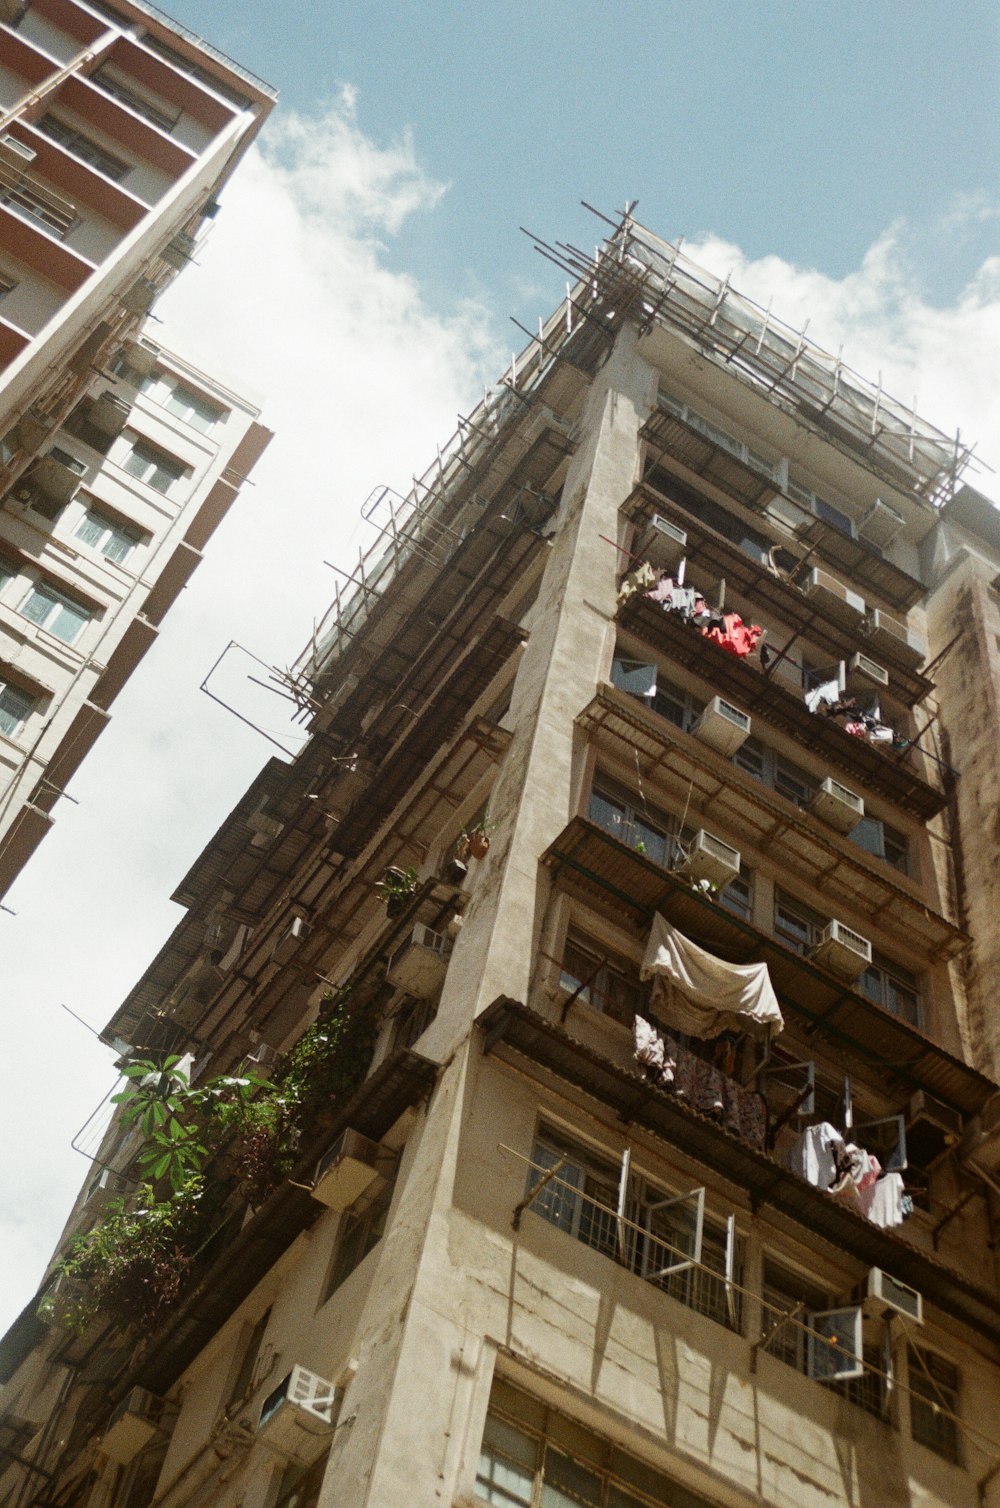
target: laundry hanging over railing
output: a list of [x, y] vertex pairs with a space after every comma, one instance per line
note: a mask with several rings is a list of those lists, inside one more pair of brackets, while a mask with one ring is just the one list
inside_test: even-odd
[[911, 1197], [907, 1194], [901, 1174], [895, 1170], [884, 1171], [877, 1157], [843, 1136], [829, 1122], [820, 1122], [803, 1129], [785, 1152], [782, 1160], [787, 1168], [817, 1188], [862, 1214], [873, 1223], [883, 1228], [891, 1228], [900, 1225], [913, 1208]]
[[765, 631], [757, 624], [745, 624], [739, 612], [724, 613], [721, 606], [712, 608], [701, 591], [684, 584], [685, 563], [681, 561], [676, 577], [658, 572], [645, 561], [623, 579], [618, 594], [619, 607], [639, 592], [657, 603], [661, 609], [689, 622], [707, 638], [738, 658], [744, 658], [754, 652]]
[[[670, 1092], [693, 1109], [711, 1117], [726, 1129], [757, 1150], [765, 1150], [768, 1119], [766, 1104], [761, 1094], [744, 1086], [724, 1072], [717, 1064], [700, 1057], [642, 1016], [634, 1017], [634, 1056], [647, 1079], [658, 1087]], [[725, 1049], [728, 1043], [716, 1044]]]
[[718, 958], [689, 940], [658, 913], [654, 917], [641, 970], [642, 980], [653, 979], [652, 1001], [665, 1025], [700, 1038], [713, 1038], [726, 1031], [748, 1032], [766, 1039], [783, 1030], [783, 1018], [765, 963], [737, 965]]

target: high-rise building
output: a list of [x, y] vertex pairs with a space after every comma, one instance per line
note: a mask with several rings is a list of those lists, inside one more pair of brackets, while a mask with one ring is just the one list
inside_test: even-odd
[[[402, 1508], [460, 1505], [724, 1508], [1000, 1503], [1000, 1297], [995, 1251], [1000, 1171], [1000, 1105], [991, 994], [1000, 845], [995, 831], [1000, 547], [994, 506], [960, 480], [967, 457], [943, 434], [626, 216], [593, 263], [568, 256], [572, 291], [405, 499], [380, 489], [362, 508], [375, 542], [287, 681], [312, 734], [295, 761], [268, 763], [176, 889], [187, 913], [107, 1026], [149, 1123], [111, 1118], [51, 1273], [3, 1342], [3, 1500], [57, 1505]], [[224, 1082], [248, 1063], [267, 1084]]]
[[195, 255], [217, 211], [219, 190], [273, 107], [274, 91], [153, 7], [128, 1], [115, 7], [60, 0], [0, 6], [0, 502], [0, 894], [6, 889], [52, 821], [50, 808], [107, 720], [110, 702], [154, 637], [160, 622], [267, 439], [254, 409], [138, 334], [155, 298]]

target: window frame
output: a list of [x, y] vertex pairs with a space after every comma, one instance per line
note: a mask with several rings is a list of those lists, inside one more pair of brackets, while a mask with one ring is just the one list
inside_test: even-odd
[[[92, 549], [116, 565], [124, 565], [134, 551], [143, 541], [143, 533], [135, 526], [127, 525], [102, 512], [99, 507], [94, 507], [84, 504], [86, 512], [73, 531], [73, 538], [80, 541], [86, 548]], [[122, 537], [129, 546], [123, 556], [116, 556], [104, 547], [116, 535]], [[101, 526], [101, 536], [96, 540], [84, 539], [83, 530], [92, 519], [98, 521]]]
[[[177, 457], [171, 455], [139, 434], [129, 443], [129, 452], [121, 461], [122, 468], [129, 476], [164, 496], [170, 496], [174, 486], [191, 475], [191, 467]], [[132, 464], [136, 458], [145, 463], [147, 470], [140, 470]], [[165, 485], [160, 485], [160, 474], [167, 479]]]
[[[14, 742], [37, 707], [39, 698], [13, 682], [0, 672], [0, 736]], [[5, 703], [8, 699], [16, 704], [10, 728], [4, 726], [3, 718], [11, 715], [9, 708]]]
[[[910, 1414], [910, 1435], [914, 1441], [957, 1466], [962, 1466], [961, 1431], [957, 1420], [939, 1411], [942, 1404], [954, 1415], [960, 1416], [961, 1388], [961, 1374], [954, 1362], [934, 1349], [907, 1341], [907, 1358]], [[950, 1379], [934, 1376], [934, 1368], [950, 1373]]]
[[[44, 576], [32, 579], [28, 592], [22, 600], [18, 610], [23, 617], [67, 646], [73, 646], [94, 618], [93, 608], [53, 585]], [[69, 637], [61, 633], [55, 625], [66, 611], [71, 615], [85, 614]], [[34, 616], [28, 609], [32, 599], [36, 597], [50, 601], [44, 617]]]
[[[58, 116], [49, 112], [34, 124], [49, 139], [65, 149], [70, 155], [94, 169], [113, 182], [120, 183], [132, 171], [133, 165], [117, 156], [83, 131], [70, 125]], [[108, 164], [113, 170], [108, 172]], [[53, 125], [58, 129], [52, 130]]]
[[[202, 434], [211, 435], [216, 428], [225, 421], [230, 411], [180, 382], [173, 382], [168, 395], [161, 405], [171, 416]], [[199, 422], [199, 418], [207, 418], [207, 423]]]

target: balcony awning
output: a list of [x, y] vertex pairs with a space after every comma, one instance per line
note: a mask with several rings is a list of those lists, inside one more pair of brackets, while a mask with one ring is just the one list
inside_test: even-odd
[[614, 1109], [625, 1126], [635, 1125], [659, 1137], [724, 1178], [744, 1188], [755, 1206], [767, 1206], [798, 1223], [812, 1237], [824, 1238], [868, 1267], [879, 1267], [928, 1296], [930, 1302], [1000, 1344], [1000, 1301], [950, 1268], [810, 1185], [706, 1116], [586, 1046], [551, 1021], [517, 1001], [500, 996], [477, 1020], [485, 1035], [484, 1052], [491, 1052], [502, 1044], [595, 1099], [605, 1109]]
[[884, 754], [861, 739], [850, 736], [835, 720], [810, 713], [803, 699], [746, 662], [725, 653], [689, 625], [640, 594], [633, 595], [618, 614], [621, 625], [636, 634], [644, 643], [699, 676], [717, 692], [750, 714], [755, 713], [772, 726], [792, 735], [800, 745], [813, 751], [843, 773], [849, 785], [852, 778], [926, 822], [943, 809], [949, 797], [942, 784], [933, 785], [916, 773], [909, 762], [920, 752], [909, 750], [901, 755]]
[[691, 813], [703, 813], [706, 827], [727, 826], [810, 882], [828, 900], [833, 916], [843, 907], [854, 913], [863, 932], [862, 919], [870, 918], [882, 926], [889, 925], [902, 943], [934, 962], [953, 958], [968, 945], [969, 935], [926, 905], [909, 881], [871, 858], [821, 821], [763, 785], [719, 753], [616, 687], [599, 686], [597, 694], [576, 720], [597, 749], [632, 768], [638, 754], [645, 783], [672, 791]]
[[998, 1088], [992, 1081], [944, 1050], [919, 1030], [856, 992], [835, 976], [698, 892], [579, 815], [571, 821], [542, 856], [559, 887], [590, 905], [618, 912], [625, 924], [647, 930], [657, 910], [699, 944], [720, 956], [738, 962], [765, 961], [787, 1022], [794, 1018], [809, 1032], [824, 1036], [891, 1076], [910, 1091], [925, 1088], [965, 1116], [977, 1113]]

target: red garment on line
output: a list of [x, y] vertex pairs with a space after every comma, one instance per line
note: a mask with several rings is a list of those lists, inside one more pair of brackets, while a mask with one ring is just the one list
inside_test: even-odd
[[745, 657], [754, 651], [763, 632], [761, 627], [755, 624], [745, 625], [739, 613], [731, 613], [723, 616], [723, 628], [711, 627], [702, 629], [703, 635], [731, 654], [741, 658]]

